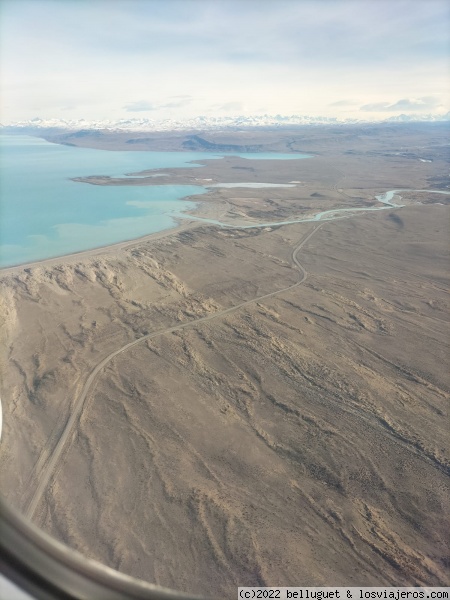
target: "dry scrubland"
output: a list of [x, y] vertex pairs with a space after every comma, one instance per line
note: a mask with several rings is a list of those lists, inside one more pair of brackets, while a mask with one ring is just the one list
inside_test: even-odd
[[[409, 206], [322, 224], [297, 255], [309, 277], [299, 286], [204, 323], [148, 339], [112, 359], [101, 373], [33, 518], [58, 539], [121, 571], [167, 586], [220, 598], [234, 598], [237, 585], [448, 585], [448, 534], [449, 462], [446, 412], [450, 393], [446, 368], [449, 337], [448, 206]], [[296, 224], [263, 231], [200, 226], [128, 245], [113, 252], [100, 252], [5, 271], [2, 277], [2, 392], [5, 426], [0, 452], [1, 490], [12, 503], [26, 511], [85, 380], [94, 367], [112, 351], [139, 337], [217, 312], [293, 284], [301, 278], [291, 259], [294, 246], [312, 230], [311, 224]], [[389, 162], [372, 173], [361, 152], [356, 159], [341, 157], [346, 172], [325, 174], [316, 186], [328, 198], [325, 209], [342, 205], [342, 192], [353, 196], [363, 166], [367, 175], [363, 200], [392, 187], [424, 187], [439, 174], [440, 164], [402, 162], [392, 186]], [[283, 206], [295, 212], [299, 207], [285, 196]], [[268, 190], [250, 191], [262, 203]], [[290, 180], [306, 165], [291, 165]], [[428, 203], [432, 194], [410, 197]]]

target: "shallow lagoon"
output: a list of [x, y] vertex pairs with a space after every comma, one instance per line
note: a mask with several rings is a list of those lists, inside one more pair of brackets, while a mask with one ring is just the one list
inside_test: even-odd
[[[207, 159], [219, 159], [226, 154], [214, 154], [202, 152], [161, 152], [96, 150], [52, 144], [41, 139], [28, 136], [0, 135], [0, 267], [29, 262], [111, 244], [136, 238], [174, 226], [176, 214], [195, 207], [195, 203], [182, 199], [188, 196], [206, 193], [206, 188], [200, 186], [166, 185], [148, 187], [132, 186], [97, 186], [70, 181], [74, 177], [97, 175], [121, 177], [128, 173], [146, 170], [193, 166], [192, 161], [198, 164]], [[258, 153], [227, 153], [253, 159], [294, 159], [309, 158], [309, 155]]]

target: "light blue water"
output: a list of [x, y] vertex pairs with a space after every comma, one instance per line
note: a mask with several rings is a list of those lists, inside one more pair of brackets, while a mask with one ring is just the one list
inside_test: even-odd
[[[195, 203], [182, 199], [188, 196], [202, 194], [208, 190], [200, 186], [165, 185], [148, 187], [126, 186], [98, 186], [70, 181], [72, 177], [95, 175], [123, 176], [127, 173], [151, 169], [192, 167], [192, 161], [201, 162], [208, 159], [219, 159], [223, 156], [202, 152], [178, 152], [104, 151], [51, 144], [41, 139], [27, 136], [0, 135], [0, 268], [107, 245], [139, 237], [174, 226], [176, 213], [195, 208]], [[251, 159], [303, 159], [310, 155], [229, 153]]]

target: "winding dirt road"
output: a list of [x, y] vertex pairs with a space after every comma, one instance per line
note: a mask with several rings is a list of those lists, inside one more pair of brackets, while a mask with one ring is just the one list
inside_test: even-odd
[[25, 513], [28, 518], [32, 518], [43, 495], [46, 490], [76, 427], [82, 414], [87, 396], [93, 389], [100, 373], [107, 364], [116, 356], [145, 341], [159, 336], [188, 328], [232, 313], [244, 307], [293, 289], [302, 284], [307, 278], [307, 272], [297, 259], [297, 255], [300, 250], [320, 228], [321, 223], [312, 229], [296, 246], [292, 253], [292, 261], [294, 265], [300, 272], [299, 282], [281, 289], [252, 299], [235, 306], [204, 317], [145, 335], [117, 349], [102, 360], [90, 373], [78, 398], [75, 402], [71, 413], [52, 453], [40, 475], [39, 482], [32, 496]]

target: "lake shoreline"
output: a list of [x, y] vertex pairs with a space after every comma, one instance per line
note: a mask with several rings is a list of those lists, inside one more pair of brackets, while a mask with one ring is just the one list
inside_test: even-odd
[[[312, 156], [298, 153], [264, 153], [227, 156], [223, 153], [201, 152], [150, 151], [144, 152], [132, 150], [116, 153], [90, 148], [73, 148], [29, 136], [12, 136], [4, 135], [0, 137], [2, 144], [2, 222], [0, 251], [2, 270], [25, 266], [39, 262], [117, 245], [179, 228], [177, 215], [193, 210], [197, 216], [216, 217], [220, 208], [212, 207], [211, 197], [216, 195], [206, 188], [204, 184], [221, 182], [225, 163], [233, 182], [255, 171], [254, 164], [263, 162], [264, 166], [284, 162], [299, 162]], [[208, 199], [202, 202], [199, 198], [208, 193]], [[80, 175], [80, 173], [97, 173], [97, 175]], [[218, 174], [209, 176], [209, 171], [214, 171]], [[25, 179], [22, 175], [25, 170], [28, 175]], [[242, 169], [242, 174], [232, 169]]]
[[[45, 499], [37, 506], [34, 521], [63, 542], [76, 532], [82, 552], [89, 554], [99, 538], [103, 541], [97, 558], [109, 566], [107, 549], [119, 539], [123, 556], [133, 547], [135, 523], [123, 505], [136, 506], [142, 523], [154, 509], [147, 499], [149, 488], [158, 492], [165, 520], [173, 531], [179, 522], [165, 491], [175, 492], [186, 517], [184, 530], [195, 530], [192, 502], [198, 498], [199, 480], [205, 495], [216, 484], [231, 514], [245, 514], [249, 497], [256, 498], [261, 516], [273, 519], [262, 530], [257, 520], [244, 522], [267, 548], [279, 528], [292, 549], [302, 537], [290, 527], [302, 509], [305, 521], [319, 524], [311, 543], [324, 548], [334, 531], [348, 565], [345, 576], [354, 573], [354, 549], [341, 534], [341, 522], [331, 524], [316, 514], [330, 508], [330, 499], [354, 524], [360, 517], [360, 488], [353, 483], [367, 464], [373, 465], [374, 486], [364, 492], [371, 507], [395, 518], [402, 540], [414, 535], [414, 552], [421, 552], [435, 570], [418, 572], [422, 581], [435, 586], [447, 577], [440, 561], [446, 549], [444, 540], [439, 544], [445, 493], [445, 454], [434, 449], [445, 448], [446, 330], [443, 324], [448, 305], [447, 226], [450, 207], [411, 206], [397, 211], [386, 210], [323, 224], [296, 224], [270, 231], [197, 227], [92, 257], [88, 253], [2, 277], [3, 393], [4, 425], [0, 466], [8, 501], [25, 513], [47, 467], [39, 459], [71, 416], [86, 379], [105, 358], [124, 348], [100, 373], [86, 401], [51, 492], [57, 511], [67, 510], [56, 524]], [[408, 582], [409, 573], [385, 572], [390, 565], [349, 527], [345, 536], [370, 551], [372, 580]], [[413, 522], [401, 511], [404, 488], [422, 510]], [[85, 521], [93, 490], [97, 490], [104, 519]], [[308, 275], [305, 284], [291, 289], [301, 276], [292, 259], [292, 250], [307, 238], [297, 259]], [[302, 561], [302, 545], [297, 552], [285, 551], [286, 561], [299, 557], [289, 574], [294, 582], [300, 568], [312, 568]], [[286, 439], [297, 456], [306, 456], [308, 465], [319, 465], [326, 479], [285, 454]], [[128, 572], [139, 577], [140, 544], [130, 559]], [[142, 541], [150, 547], [155, 538], [153, 527], [143, 527]], [[295, 499], [278, 494], [287, 480], [301, 483], [288, 489]], [[440, 491], [432, 512], [426, 502], [430, 489]], [[155, 463], [164, 468], [166, 489], [152, 470]], [[399, 462], [407, 485], [398, 492]], [[305, 487], [318, 501], [303, 504]], [[94, 448], [99, 460], [93, 460], [85, 447]], [[141, 485], [142, 474], [148, 473], [148, 488]], [[268, 430], [270, 445], [258, 433]], [[321, 575], [322, 559], [312, 564]], [[172, 547], [158, 555], [168, 560]], [[261, 295], [279, 293], [255, 302]]]
[[[0, 268], [0, 274], [9, 273], [38, 265], [50, 265], [81, 260], [87, 257], [110, 253], [140, 242], [174, 235], [189, 228], [204, 226], [247, 227], [269, 227], [274, 224], [303, 220], [312, 222], [317, 214], [331, 213], [335, 211], [354, 211], [376, 210], [379, 200], [380, 188], [371, 189], [369, 181], [363, 192], [355, 185], [353, 191], [351, 185], [342, 190], [336, 182], [333, 186], [310, 182], [331, 168], [336, 169], [335, 156], [331, 160], [318, 153], [308, 154], [315, 161], [303, 160], [308, 156], [291, 153], [290, 160], [269, 159], [263, 154], [255, 155], [252, 160], [238, 156], [222, 155], [220, 160], [210, 152], [207, 159], [203, 154], [201, 165], [193, 159], [189, 165], [138, 170], [124, 169], [124, 176], [98, 175], [70, 178], [76, 188], [82, 183], [90, 184], [86, 188], [117, 188], [125, 185], [129, 190], [155, 186], [162, 189], [172, 186], [190, 186], [190, 192], [196, 188], [200, 192], [179, 197], [180, 209], [165, 212], [166, 221], [159, 230], [136, 235], [131, 231], [117, 242], [101, 243], [101, 238], [93, 239], [91, 246], [80, 250], [56, 252], [44, 258], [17, 260]], [[421, 163], [421, 170], [435, 168], [431, 163]], [[107, 216], [100, 215], [98, 220], [108, 226]], [[139, 200], [133, 205], [145, 207], [146, 203]], [[44, 141], [45, 145], [55, 146], [62, 145]], [[417, 180], [418, 188], [426, 182]], [[407, 181], [389, 183], [403, 183], [402, 188]], [[291, 160], [297, 155], [300, 160]], [[266, 180], [271, 184], [261, 184]], [[288, 155], [279, 153], [279, 157]], [[64, 229], [59, 235], [63, 237]]]
[[[130, 575], [148, 579], [150, 565], [175, 565], [189, 590], [206, 581], [199, 593], [211, 593], [209, 572], [218, 573], [215, 596], [228, 598], [220, 569], [234, 581], [242, 581], [242, 556], [257, 557], [249, 572], [276, 581], [281, 563], [286, 581], [297, 582], [300, 574], [313, 582], [355, 579], [355, 566], [366, 584], [446, 584], [446, 546], [442, 518], [448, 495], [448, 437], [443, 419], [448, 398], [448, 250], [449, 196], [429, 191], [444, 191], [448, 183], [447, 139], [411, 133], [400, 138], [397, 129], [379, 136], [367, 136], [361, 128], [361, 136], [291, 137], [293, 148], [313, 145], [318, 155], [311, 161], [252, 161], [228, 158], [199, 168], [173, 170], [196, 178], [189, 183], [240, 182], [296, 182], [296, 188], [247, 189], [217, 188], [167, 208], [188, 215], [168, 229], [123, 242], [0, 270], [1, 392], [4, 414], [0, 467], [6, 500], [26, 514], [32, 507], [33, 521], [48, 533], [100, 561]], [[285, 221], [343, 209], [352, 218], [238, 230], [240, 224]], [[114, 191], [70, 182], [79, 195]], [[60, 435], [79, 409], [75, 430], [59, 444]], [[211, 539], [227, 551], [226, 564], [210, 550]], [[232, 227], [192, 222], [201, 213]], [[119, 199], [137, 199], [131, 187], [115, 190]], [[142, 188], [144, 202], [156, 188]], [[107, 173], [94, 167], [77, 173]], [[96, 213], [109, 215], [107, 202]], [[20, 176], [35, 181], [23, 168]], [[208, 565], [199, 576], [198, 564]], [[157, 583], [173, 584], [169, 577]]]
[[[176, 235], [180, 232], [205, 225], [205, 223], [193, 220], [189, 221], [190, 213], [185, 212], [186, 217], [173, 216], [174, 222], [173, 226], [141, 236], [124, 240], [111, 244], [95, 247], [60, 255], [3, 267], [0, 268], [0, 278], [5, 275], [31, 268], [42, 266], [51, 267], [63, 263], [72, 263], [98, 256], [108, 255], [117, 252], [134, 245], [169, 237]], [[207, 215], [217, 214], [217, 210], [210, 209], [214, 207], [209, 204], [210, 210], [203, 210], [198, 206], [194, 209], [196, 213]], [[193, 199], [198, 196], [188, 196], [182, 200], [201, 204], [205, 204]]]

